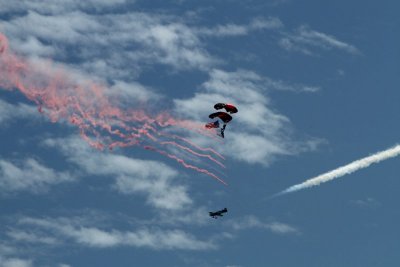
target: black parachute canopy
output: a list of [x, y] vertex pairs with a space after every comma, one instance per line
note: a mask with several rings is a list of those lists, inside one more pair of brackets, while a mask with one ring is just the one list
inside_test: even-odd
[[210, 113], [209, 118], [213, 119], [217, 117], [221, 119], [224, 123], [227, 123], [231, 121], [232, 119], [232, 115], [231, 117], [228, 113], [222, 112], [216, 112], [211, 114]]
[[227, 112], [232, 113], [230, 114], [237, 113], [238, 111], [238, 109], [232, 104], [218, 103], [214, 105], [214, 108], [217, 110], [223, 109], [224, 108]]

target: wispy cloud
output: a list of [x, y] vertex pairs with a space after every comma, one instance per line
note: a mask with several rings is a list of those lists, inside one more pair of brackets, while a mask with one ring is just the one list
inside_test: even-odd
[[40, 116], [35, 108], [35, 107], [21, 103], [15, 105], [7, 102], [1, 99], [0, 100], [0, 124], [3, 126], [11, 121], [15, 119], [21, 119], [25, 118], [28, 119], [39, 118]]
[[300, 232], [298, 229], [288, 224], [283, 223], [275, 221], [267, 222], [263, 222], [259, 219], [253, 215], [249, 215], [244, 218], [240, 220], [230, 221], [230, 226], [235, 230], [239, 230], [250, 229], [254, 228], [265, 229], [277, 234], [299, 234]]
[[131, 82], [115, 81], [113, 85], [105, 92], [112, 97], [116, 96], [120, 100], [118, 104], [122, 106], [125, 105], [131, 107], [135, 105], [142, 105], [148, 103], [157, 101], [163, 98], [162, 94], [158, 94], [151, 88], [149, 88], [137, 82]]
[[[247, 35], [255, 31], [268, 30], [281, 31], [284, 25], [278, 17], [260, 17], [254, 18], [247, 24], [230, 23], [208, 27], [196, 26], [191, 26], [178, 17], [136, 11], [127, 9], [123, 12], [116, 14], [111, 7], [122, 7], [126, 1], [118, 0], [109, 3], [103, 2], [69, 0], [57, 5], [48, 0], [43, 2], [29, 1], [20, 1], [18, 5], [14, 4], [4, 3], [4, 11], [14, 12], [19, 14], [2, 23], [5, 34], [9, 36], [14, 49], [28, 56], [38, 57], [50, 57], [57, 61], [66, 63], [98, 77], [105, 77], [109, 80], [131, 82], [135, 80], [144, 68], [152, 67], [159, 64], [169, 66], [176, 70], [198, 70], [207, 71], [224, 61], [217, 56], [209, 54], [205, 43], [202, 38], [207, 37], [226, 37]], [[341, 45], [336, 42], [336, 46]]]
[[312, 93], [318, 92], [321, 88], [317, 86], [298, 84], [300, 83], [291, 83], [280, 80], [275, 80], [271, 78], [267, 77], [264, 77], [265, 83], [267, 89], [271, 89], [283, 91], [299, 92]]
[[17, 258], [4, 258], [0, 256], [0, 266], [5, 267], [29, 267], [33, 266], [32, 264], [32, 260], [29, 260]]
[[18, 250], [16, 248], [5, 245], [4, 245], [0, 243], [0, 266], [3, 267], [32, 267], [33, 265], [33, 261], [27, 257], [26, 256], [20, 257], [16, 254], [18, 254]]
[[19, 224], [37, 228], [41, 231], [47, 231], [49, 235], [52, 235], [59, 240], [63, 241], [71, 240], [83, 246], [98, 248], [104, 248], [120, 246], [127, 246], [140, 247], [161, 250], [177, 249], [182, 250], [202, 250], [215, 249], [216, 245], [212, 242], [199, 240], [195, 237], [181, 230], [165, 230], [157, 228], [148, 229], [143, 227], [134, 231], [121, 231], [113, 228], [108, 230], [101, 229], [96, 227], [84, 224], [79, 218], [75, 219], [68, 218], [44, 219], [26, 217], [19, 220]]
[[0, 159], [0, 182], [1, 192], [5, 194], [20, 191], [28, 191], [34, 193], [38, 193], [46, 191], [49, 186], [65, 182], [70, 182], [74, 180], [73, 176], [66, 172], [59, 172], [43, 165], [33, 158], [27, 158], [27, 159], [20, 161], [14, 163], [6, 160]]
[[369, 197], [365, 199], [360, 199], [351, 201], [351, 205], [352, 204], [358, 207], [363, 208], [367, 208], [371, 209], [376, 208], [382, 205], [381, 204], [381, 203], [375, 199], [371, 197]]
[[16, 251], [16, 249], [7, 245], [0, 243], [0, 255], [10, 255], [15, 253]]
[[209, 222], [210, 218], [207, 216], [209, 211], [204, 207], [198, 207], [194, 206], [188, 210], [164, 210], [159, 214], [159, 218], [156, 219], [157, 222], [163, 225], [188, 225], [193, 226], [195, 225], [200, 226], [198, 225], [204, 226]]
[[21, 0], [17, 2], [14, 1], [0, 0], [0, 4], [2, 7], [0, 14], [7, 14], [16, 12], [19, 13], [24, 12], [27, 10], [31, 10], [45, 14], [57, 14], [70, 12], [79, 9], [86, 11], [98, 11], [112, 7], [118, 6], [126, 3], [126, 0], [89, 0], [85, 1], [73, 0], [66, 0], [58, 2], [55, 2], [51, 0], [34, 1], [28, 0]]
[[[150, 66], [156, 64], [162, 64], [170, 66], [176, 69], [206, 69], [215, 64], [216, 60], [206, 52], [194, 29], [180, 22], [174, 17], [135, 12], [128, 12], [124, 14], [103, 13], [95, 14], [84, 13], [76, 6], [77, 10], [65, 13], [43, 14], [38, 11], [31, 10], [25, 15], [16, 17], [2, 24], [5, 32], [9, 36], [13, 46], [19, 52], [29, 56], [51, 56], [58, 61], [68, 61], [72, 55], [75, 59], [73, 64], [86, 71], [99, 77], [108, 77], [109, 79], [131, 81], [136, 78], [143, 66]], [[26, 42], [30, 42], [33, 46], [28, 46]]]
[[108, 176], [116, 177], [113, 188], [122, 194], [142, 194], [146, 196], [149, 204], [159, 209], [176, 210], [182, 209], [192, 204], [192, 201], [188, 194], [188, 188], [185, 186], [176, 182], [178, 172], [164, 164], [156, 161], [136, 159], [127, 157], [122, 155], [107, 153], [99, 153], [90, 148], [79, 138], [72, 137], [64, 139], [48, 139], [44, 142], [47, 146], [60, 148], [62, 153], [66, 155], [69, 161], [77, 165], [86, 173], [91, 175]]
[[5, 245], [0, 243], [0, 266], [3, 267], [32, 267], [33, 265], [33, 261], [27, 257], [20, 257], [17, 255], [19, 251], [16, 248]]
[[310, 29], [310, 27], [303, 25], [296, 30], [292, 33], [284, 33], [284, 37], [280, 39], [279, 43], [281, 47], [289, 51], [297, 51], [309, 55], [315, 54], [315, 50], [329, 50], [334, 49], [343, 51], [355, 55], [360, 54], [360, 52], [355, 46], [340, 40], [333, 36], [320, 32]]
[[279, 18], [272, 17], [267, 19], [260, 17], [252, 20], [249, 24], [245, 25], [233, 24], [234, 23], [223, 25], [218, 25], [214, 27], [208, 28], [199, 28], [197, 31], [198, 34], [202, 36], [213, 36], [220, 37], [235, 36], [239, 36], [246, 35], [253, 31], [262, 30], [275, 30], [283, 27], [283, 23], [281, 22]]
[[[289, 118], [279, 113], [274, 109], [268, 94], [268, 88], [290, 89], [297, 90], [298, 89], [282, 82], [275, 82], [271, 79], [266, 79], [251, 71], [241, 70], [230, 72], [215, 69], [210, 72], [210, 79], [204, 83], [200, 91], [196, 93], [192, 98], [184, 99], [175, 99], [175, 108], [176, 112], [192, 118], [196, 120], [204, 120], [213, 110], [213, 105], [218, 102], [228, 102], [233, 103], [239, 108], [239, 112], [233, 116], [233, 121], [227, 126], [226, 135], [230, 137], [225, 140], [224, 152], [237, 160], [249, 163], [259, 163], [268, 165], [277, 155], [290, 155], [295, 154], [304, 149], [309, 149], [308, 144], [300, 144], [291, 140], [290, 136], [291, 126]], [[186, 110], [193, 111], [187, 114]], [[241, 151], [241, 153], [236, 153], [236, 151]], [[196, 140], [200, 142], [206, 141]]]
[[7, 232], [7, 236], [15, 241], [19, 242], [28, 243], [44, 244], [49, 245], [54, 245], [58, 243], [57, 239], [51, 237], [40, 235], [37, 234], [32, 232], [14, 229]]

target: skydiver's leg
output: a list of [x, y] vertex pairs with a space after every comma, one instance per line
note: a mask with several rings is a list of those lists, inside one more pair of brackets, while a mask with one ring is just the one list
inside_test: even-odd
[[224, 123], [222, 128], [221, 129], [221, 135], [224, 139], [224, 132], [226, 127], [226, 123]]

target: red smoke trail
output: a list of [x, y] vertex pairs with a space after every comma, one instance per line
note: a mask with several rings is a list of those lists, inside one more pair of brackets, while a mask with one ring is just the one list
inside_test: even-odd
[[[172, 136], [178, 140], [178, 136], [174, 135], [171, 135], [160, 132], [154, 127], [145, 123], [139, 132], [143, 133], [154, 142], [157, 142], [162, 145], [171, 145], [179, 148], [191, 154], [196, 156], [210, 159], [212, 161], [218, 165], [224, 168], [226, 167], [219, 161], [210, 155], [201, 153], [199, 153], [187, 147], [177, 143], [173, 141], [160, 141], [146, 130], [150, 130], [159, 136]], [[205, 151], [209, 150], [213, 151], [212, 149], [208, 148], [202, 148], [196, 145], [188, 140], [184, 138], [179, 137], [179, 139], [184, 140], [189, 143], [203, 151]], [[119, 137], [126, 138], [125, 136], [121, 136]], [[216, 152], [214, 152], [218, 155], [221, 155]]]
[[[159, 136], [163, 136], [168, 137], [173, 139], [177, 139], [182, 141], [190, 145], [199, 150], [204, 151], [208, 151], [214, 154], [223, 159], [225, 159], [223, 156], [214, 150], [210, 148], [203, 148], [199, 146], [187, 139], [176, 135], [160, 132], [154, 127], [146, 123], [143, 127], [152, 131]], [[177, 143], [174, 142], [171, 142], [169, 143], [173, 145]], [[202, 131], [204, 128], [205, 127], [202, 127]], [[214, 158], [210, 160], [215, 160]]]
[[159, 133], [162, 135], [167, 136], [171, 138], [180, 140], [190, 145], [199, 150], [204, 151], [208, 151], [214, 154], [222, 159], [226, 159], [223, 156], [214, 150], [210, 148], [203, 148], [195, 144], [189, 140], [185, 138], [175, 135], [166, 134], [164, 133]]
[[[210, 155], [206, 154], [199, 153], [187, 147], [177, 143], [173, 141], [160, 141], [155, 137], [147, 133], [153, 141], [158, 141], [159, 144], [164, 145], [171, 145], [179, 148], [192, 154], [196, 156], [207, 158], [224, 168], [226, 167], [219, 161]], [[213, 152], [224, 159], [221, 155], [210, 148], [202, 148], [193, 143], [186, 139], [175, 135], [172, 135], [164, 133], [158, 131], [152, 126], [145, 123], [142, 128], [146, 130], [148, 130], [147, 129], [152, 131], [159, 136], [163, 136], [170, 137], [184, 141], [197, 148], [202, 151], [211, 151]]]
[[205, 169], [199, 168], [195, 166], [188, 164], [182, 159], [179, 158], [174, 155], [170, 154], [165, 151], [160, 150], [155, 148], [151, 146], [144, 146], [145, 149], [157, 152], [160, 154], [161, 154], [175, 160], [180, 163], [185, 167], [191, 169], [193, 169], [197, 171], [208, 175], [216, 179], [225, 185], [227, 185], [227, 183], [223, 180], [214, 174]]
[[[149, 142], [158, 145], [172, 145], [186, 152], [199, 157], [206, 157], [222, 167], [224, 165], [210, 155], [197, 152], [177, 142], [168, 140], [160, 140], [156, 136], [169, 137], [161, 132], [158, 128], [177, 127], [196, 132], [206, 136], [216, 137], [210, 134], [201, 124], [186, 120], [176, 119], [167, 112], [163, 112], [155, 116], [151, 116], [143, 110], [121, 110], [114, 102], [119, 103], [105, 95], [106, 88], [100, 85], [77, 78], [50, 62], [30, 62], [19, 57], [9, 50], [7, 38], [0, 32], [0, 87], [10, 90], [17, 89], [30, 100], [36, 103], [40, 112], [48, 116], [52, 122], [64, 120], [76, 126], [79, 130], [81, 137], [94, 147], [99, 149], [139, 145], [146, 148], [144, 143]], [[174, 155], [158, 149], [153, 146], [148, 146], [153, 150], [167, 157], [175, 160], [185, 167], [208, 175], [225, 184], [218, 176], [204, 169], [191, 165]], [[209, 151], [223, 158], [220, 154], [208, 148], [202, 148], [181, 137], [175, 136], [174, 138], [185, 142], [202, 151]]]
[[211, 156], [207, 154], [204, 154], [196, 152], [191, 149], [177, 143], [172, 141], [161, 141], [160, 144], [163, 145], [171, 145], [175, 146], [192, 154], [200, 157], [204, 157], [209, 159], [217, 164], [222, 167], [225, 168], [225, 167], [222, 163], [215, 159]]

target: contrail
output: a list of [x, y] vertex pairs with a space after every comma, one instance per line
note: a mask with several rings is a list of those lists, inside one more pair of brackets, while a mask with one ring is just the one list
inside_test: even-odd
[[352, 173], [361, 169], [369, 167], [371, 164], [378, 163], [384, 160], [395, 157], [400, 155], [400, 145], [396, 145], [396, 146], [361, 159], [355, 161], [351, 163], [328, 172], [307, 180], [305, 182], [292, 186], [274, 196], [277, 196], [293, 192], [315, 186], [343, 176]]

